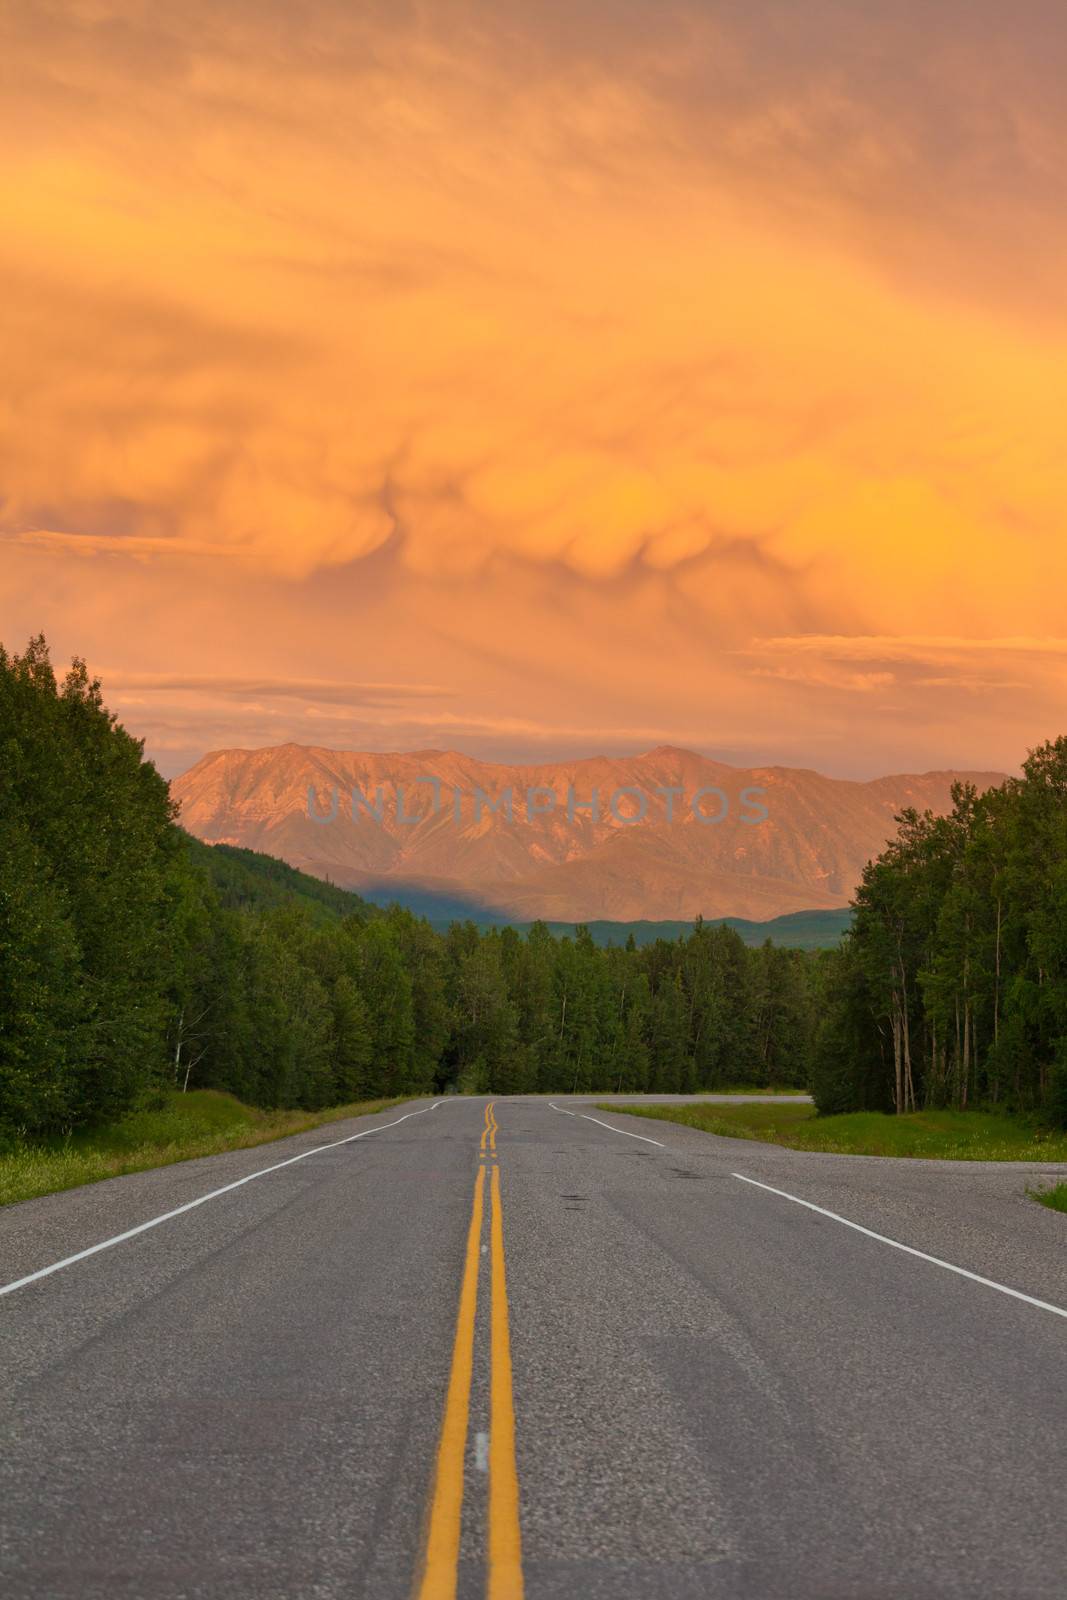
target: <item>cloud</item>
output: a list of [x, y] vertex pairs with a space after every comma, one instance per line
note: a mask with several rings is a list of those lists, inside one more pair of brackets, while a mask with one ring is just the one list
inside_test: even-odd
[[111, 689], [118, 692], [140, 691], [156, 694], [177, 692], [239, 700], [292, 699], [324, 704], [349, 705], [390, 705], [412, 699], [439, 699], [448, 697], [454, 692], [438, 685], [393, 683], [332, 682], [315, 679], [292, 679], [240, 678], [159, 673], [139, 674], [104, 669], [103, 673]]
[[1040, 657], [1067, 656], [1067, 638], [1059, 636], [1037, 636], [973, 637], [941, 635], [865, 636], [825, 635], [804, 635], [753, 639], [747, 651], [819, 656], [824, 658], [851, 661], [863, 660], [925, 662], [946, 658], [964, 659], [982, 656], [1006, 655]]
[[478, 572], [501, 551], [608, 579], [636, 560], [668, 572], [744, 539], [785, 564], [825, 607], [877, 569], [921, 552], [940, 584], [967, 540], [972, 560], [956, 576], [963, 606], [980, 604], [1003, 560], [1003, 525], [1014, 522], [1022, 596], [1042, 602], [1041, 563], [1061, 565], [1060, 419], [1067, 396], [1062, 347], [996, 281], [946, 305], [940, 265], [926, 283], [914, 264], [939, 237], [956, 270], [974, 254], [974, 213], [1046, 217], [1045, 261], [1064, 260], [1053, 182], [1063, 123], [1044, 52], [1008, 51], [992, 105], [983, 53], [1007, 37], [994, 9], [950, 5], [935, 18], [913, 4], [861, 29], [830, 0], [795, 16], [775, 7], [579, 7], [577, 14], [448, 2], [432, 13], [319, 1], [298, 21], [282, 8], [229, 7], [225, 27], [200, 3], [159, 10], [128, 3], [13, 8], [6, 33], [24, 145], [0, 165], [5, 215], [11, 451], [5, 459], [5, 525], [16, 533], [52, 525], [152, 557], [238, 555], [293, 579], [363, 559], [396, 538], [412, 571]]
[[775, 667], [752, 667], [751, 675], [817, 688], [824, 688], [855, 693], [867, 694], [888, 688], [896, 682], [895, 674], [886, 671], [868, 672], [843, 671], [833, 668], [779, 666]]
[[48, 529], [31, 529], [18, 532], [0, 533], [0, 544], [18, 544], [78, 557], [92, 557], [110, 554], [130, 558], [168, 557], [177, 559], [231, 557], [240, 556], [243, 552], [223, 544], [212, 544], [200, 541], [137, 535], [106, 535], [87, 533], [74, 533]]
[[436, 726], [489, 752], [510, 742], [637, 736], [751, 754], [819, 750], [838, 768], [913, 765], [916, 740], [942, 765], [981, 750], [998, 766], [1063, 715], [1058, 639], [1067, 570], [1063, 429], [1067, 392], [1064, 52], [1067, 38], [1051, 0], [858, 7], [840, 0], [652, 5], [650, 0], [443, 0], [433, 7], [323, 0], [148, 5], [146, 0], [16, 0], [0, 18], [12, 139], [1, 157], [0, 589], [7, 630], [47, 626], [65, 646], [111, 662], [142, 723], [194, 746], [220, 732], [302, 737], [329, 718], [339, 740], [430, 739]]

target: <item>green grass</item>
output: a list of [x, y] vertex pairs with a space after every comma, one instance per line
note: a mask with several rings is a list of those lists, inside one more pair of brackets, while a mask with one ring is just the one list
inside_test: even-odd
[[1067, 1183], [1061, 1183], [1050, 1189], [1042, 1191], [1030, 1190], [1032, 1198], [1051, 1209], [1067, 1213]]
[[897, 1116], [866, 1112], [820, 1117], [809, 1104], [727, 1106], [704, 1104], [649, 1105], [639, 1107], [603, 1102], [600, 1109], [678, 1122], [717, 1135], [761, 1141], [801, 1150], [862, 1155], [998, 1161], [1067, 1161], [1067, 1133], [1049, 1132], [1028, 1119], [995, 1112], [932, 1110]]
[[399, 1103], [396, 1099], [370, 1101], [318, 1111], [262, 1111], [246, 1106], [231, 1095], [209, 1090], [169, 1094], [163, 1107], [135, 1112], [116, 1123], [79, 1131], [64, 1139], [26, 1145], [0, 1153], [0, 1206], [129, 1173], [232, 1150], [256, 1146], [339, 1119], [383, 1110]]

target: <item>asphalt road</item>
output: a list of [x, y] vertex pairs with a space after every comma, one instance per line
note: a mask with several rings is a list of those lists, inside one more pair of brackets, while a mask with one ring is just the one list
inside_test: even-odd
[[1025, 1188], [1051, 1169], [820, 1156], [712, 1137], [675, 1125], [605, 1114], [586, 1102], [452, 1099], [421, 1103], [259, 1148], [112, 1181], [0, 1211], [0, 1288], [183, 1206], [190, 1208], [0, 1297], [3, 1439], [0, 1454], [0, 1578], [9, 1597], [318, 1600], [403, 1597], [514, 1600], [727, 1597], [768, 1600], [1064, 1596], [1067, 1582], [1067, 1218], [1033, 1205]]

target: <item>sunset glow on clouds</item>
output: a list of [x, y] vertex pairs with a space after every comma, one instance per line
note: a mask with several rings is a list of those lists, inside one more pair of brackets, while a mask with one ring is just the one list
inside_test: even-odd
[[7, 129], [1, 158], [0, 637], [10, 648], [43, 626], [59, 655], [83, 652], [166, 771], [218, 745], [302, 741], [382, 748], [442, 745], [507, 757], [688, 743], [729, 760], [779, 760], [862, 774], [906, 766], [1015, 766], [1025, 744], [1064, 731], [1067, 682], [1067, 364], [1064, 74], [1067, 30], [1057, 6], [796, 4], [562, 5], [145, 4], [74, 1], [7, 6], [0, 21]]

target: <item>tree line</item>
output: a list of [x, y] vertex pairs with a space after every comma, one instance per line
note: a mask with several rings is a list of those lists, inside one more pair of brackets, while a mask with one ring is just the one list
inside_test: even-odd
[[956, 784], [949, 816], [902, 812], [897, 838], [865, 871], [855, 899], [853, 927], [840, 948], [821, 961], [821, 1017], [813, 1060], [813, 1088], [819, 1110], [879, 1109], [903, 1112], [928, 1106], [966, 1108], [984, 1104], [1039, 1114], [1067, 1126], [1067, 737], [1031, 751], [1020, 776], [982, 794], [967, 784]]
[[321, 1107], [365, 1098], [458, 1089], [489, 1092], [686, 1091], [740, 1082], [804, 1084], [810, 1071], [816, 1020], [811, 963], [803, 953], [770, 946], [749, 950], [733, 929], [696, 924], [688, 937], [600, 949], [585, 930], [558, 939], [539, 923], [526, 934], [457, 922], [444, 934], [407, 910], [378, 908], [251, 852], [200, 845], [181, 832], [165, 781], [103, 703], [100, 686], [78, 661], [60, 682], [41, 637], [19, 656], [0, 651], [0, 1133], [33, 1138], [116, 1116], [168, 1088], [215, 1087], [262, 1107]]
[[202, 845], [181, 831], [166, 783], [103, 703], [100, 686], [78, 661], [59, 682], [42, 637], [17, 656], [0, 649], [0, 1135], [36, 1137], [115, 1117], [169, 1088], [218, 1087], [260, 1107], [320, 1107], [364, 1098], [458, 1090], [495, 1092], [689, 1092], [742, 1083], [811, 1086], [820, 1112], [993, 1105], [1041, 1114], [1067, 1126], [1067, 738], [1033, 751], [1020, 777], [984, 794], [958, 784], [949, 816], [902, 812], [897, 838], [866, 868], [854, 902], [852, 930], [838, 949], [811, 954], [770, 945], [749, 949], [732, 928], [697, 923], [684, 937], [600, 948], [582, 927], [573, 936], [455, 923], [443, 934], [409, 910], [380, 908], [255, 852]]

